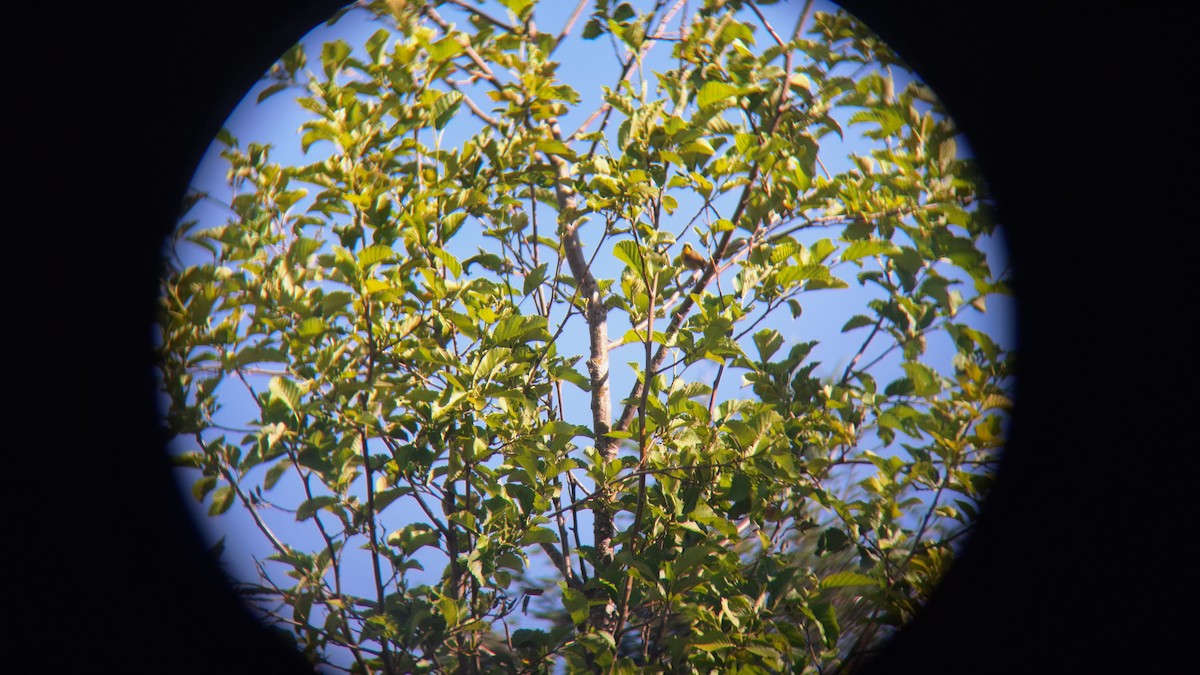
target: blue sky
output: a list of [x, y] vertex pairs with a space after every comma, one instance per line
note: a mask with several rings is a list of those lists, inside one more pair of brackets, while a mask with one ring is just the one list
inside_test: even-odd
[[[840, 329], [853, 314], [863, 313], [868, 299], [877, 296], [854, 282], [858, 267], [843, 265], [833, 271], [851, 284], [849, 289], [806, 293], [801, 298], [805, 313], [795, 321], [786, 311], [765, 325], [778, 329], [787, 341], [782, 353], [794, 342], [816, 340], [820, 343], [810, 358], [823, 362], [816, 372], [820, 377], [840, 373], [866, 336], [863, 330], [842, 334]], [[300, 151], [298, 130], [307, 113], [294, 102], [291, 92], [282, 92], [257, 105], [254, 100], [264, 84], [251, 89], [225, 125], [244, 147], [251, 142], [272, 143], [272, 161], [287, 166], [315, 161], [332, 149], [327, 145], [315, 144], [306, 156]], [[568, 45], [555, 55], [561, 62], [559, 77], [581, 93], [582, 102], [560, 120], [564, 133], [571, 133], [600, 103], [600, 84], [614, 85], [619, 67], [604, 37], [581, 47], [597, 51], [597, 57]], [[227, 570], [238, 577], [254, 581], [258, 576], [251, 559], [263, 560], [273, 552], [239, 504], [217, 519], [206, 516], [207, 505], [195, 504], [195, 514], [212, 540], [225, 536]], [[361, 12], [351, 12], [332, 28], [321, 25], [303, 39], [309, 58], [309, 68], [315, 70], [321, 43], [338, 38], [357, 48], [380, 26]], [[990, 296], [986, 316], [967, 309], [973, 323], [1006, 347], [1012, 347], [1014, 308], [1010, 298]], [[231, 194], [225, 180], [226, 165], [215, 144], [198, 167], [192, 186], [226, 202]], [[847, 113], [840, 119], [846, 132], [845, 145], [831, 135], [823, 139], [821, 157], [828, 170], [835, 174], [850, 165], [849, 152], [867, 152], [854, 128], [845, 124]], [[245, 429], [258, 412], [248, 395], [231, 382], [222, 387], [222, 424]], [[296, 523], [289, 513], [266, 511], [269, 526], [284, 540], [297, 542], [297, 548], [311, 550], [321, 546], [311, 522]], [[624, 363], [640, 358], [635, 347], [624, 347], [611, 353], [614, 409], [633, 383], [633, 374]], [[539, 30], [557, 33], [575, 4], [568, 2], [542, 2], [537, 13]], [[948, 337], [940, 333], [931, 338], [926, 361], [943, 373], [949, 372], [952, 350]], [[802, 3], [794, 2], [762, 7], [778, 31], [790, 31]], [[447, 129], [442, 145], [454, 145], [479, 128], [480, 122], [464, 110]], [[213, 226], [224, 221], [228, 213], [215, 202], [200, 202], [188, 217]], [[297, 481], [285, 479], [266, 497], [294, 507], [298, 502]], [[398, 502], [380, 518], [388, 532], [417, 519], [417, 514], [404, 512]], [[462, 259], [474, 253], [476, 246], [488, 246], [482, 239], [461, 235], [450, 250]], [[999, 238], [986, 248], [994, 274], [1007, 267], [1007, 255]], [[725, 373], [720, 392], [725, 397], [746, 397], [749, 392], [739, 391], [740, 375], [734, 371]], [[600, 279], [619, 276], [619, 263], [602, 251], [595, 273]], [[348, 593], [371, 595], [374, 590], [365, 574], [348, 575]], [[585, 394], [568, 386], [572, 397], [565, 408], [586, 413], [573, 421], [587, 424]], [[574, 322], [559, 345], [586, 344], [581, 322]], [[444, 561], [433, 554], [425, 556], [427, 581], [438, 578]], [[705, 362], [689, 373], [691, 378], [711, 381], [717, 366]], [[884, 365], [873, 373], [881, 385], [900, 374], [896, 365]], [[669, 51], [667, 44], [654, 49], [646, 69], [646, 76]], [[626, 329], [615, 311], [610, 317], [610, 336], [617, 337]], [[194, 472], [181, 472], [181, 483], [187, 490], [198, 475]], [[449, 21], [466, 24], [449, 6], [440, 10]], [[812, 239], [838, 236], [833, 228], [815, 234]], [[732, 269], [721, 281], [726, 292], [732, 288]], [[816, 11], [833, 11], [832, 3], [816, 2]], [[185, 254], [186, 263], [205, 259], [194, 252]], [[967, 142], [959, 142], [959, 154], [970, 154]], [[576, 37], [586, 19], [586, 12], [574, 29]], [[493, 15], [504, 16], [503, 7], [491, 7]], [[688, 233], [682, 238], [697, 244], [695, 233]], [[584, 229], [584, 246], [595, 246], [594, 239], [589, 241]], [[227, 433], [230, 441], [240, 439], [240, 433]], [[691, 213], [682, 202], [678, 214]], [[863, 357], [867, 362], [878, 350]], [[246, 479], [255, 481], [254, 471]]]

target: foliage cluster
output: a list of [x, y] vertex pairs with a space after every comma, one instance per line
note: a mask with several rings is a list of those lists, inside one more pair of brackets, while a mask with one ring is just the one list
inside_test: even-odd
[[[849, 665], [916, 611], [953, 558], [955, 539], [968, 531], [1003, 439], [1011, 355], [973, 322], [990, 294], [1008, 292], [982, 249], [996, 228], [986, 187], [939, 102], [874, 35], [847, 14], [801, 11], [791, 31], [770, 24], [758, 1], [706, 0], [690, 15], [677, 3], [581, 2], [560, 33], [541, 32], [534, 0], [501, 0], [496, 8], [461, 0], [377, 0], [349, 10], [373, 12], [381, 26], [360, 48], [329, 41], [313, 59], [298, 45], [271, 70], [261, 98], [291, 91], [311, 115], [299, 133], [302, 150], [330, 149], [329, 156], [296, 167], [272, 163], [270, 147], [221, 135], [232, 194], [225, 223], [182, 222], [162, 284], [161, 363], [167, 426], [182, 446], [177, 463], [199, 473], [192, 490], [213, 515], [244, 508], [273, 549], [257, 580], [239, 586], [318, 663], [340, 663], [354, 672], [548, 672], [558, 664], [588, 672], [824, 672]], [[843, 372], [817, 378], [812, 341], [790, 342], [778, 327], [801, 317], [806, 293], [844, 293], [854, 283], [876, 293], [842, 328], [858, 345]], [[584, 47], [611, 45], [621, 71], [596, 111], [569, 135], [558, 124], [582, 96], [556, 74], [565, 45], [581, 39]], [[861, 129], [872, 146], [839, 172], [828, 172], [820, 149], [851, 129]], [[282, 513], [314, 528], [320, 544], [308, 551], [274, 534], [269, 517]], [[248, 392], [255, 416], [241, 432], [221, 420], [221, 406], [235, 387]], [[947, 335], [955, 351], [950, 372], [941, 372], [926, 356], [935, 335]], [[631, 389], [613, 393], [609, 354], [628, 355]], [[676, 259], [685, 237], [708, 257], [702, 269], [688, 270]], [[413, 581], [432, 558], [445, 567], [434, 580]], [[739, 398], [719, 388], [736, 374], [744, 385]], [[443, 142], [469, 121], [478, 127], [459, 142]], [[389, 529], [401, 512], [421, 516]], [[596, 276], [605, 257], [615, 274]]]

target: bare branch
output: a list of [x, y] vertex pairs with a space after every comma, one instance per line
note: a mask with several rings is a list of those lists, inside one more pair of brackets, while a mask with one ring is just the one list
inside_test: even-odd
[[589, 0], [580, 0], [557, 37], [553, 46], [549, 52], [553, 53], [569, 34], [578, 18], [581, 14], [583, 10], [587, 5]]

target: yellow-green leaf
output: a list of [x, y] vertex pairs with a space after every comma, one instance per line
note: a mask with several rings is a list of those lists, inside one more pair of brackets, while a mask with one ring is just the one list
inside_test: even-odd
[[272, 395], [277, 399], [283, 401], [286, 406], [294, 412], [297, 412], [302, 394], [300, 388], [292, 381], [280, 376], [275, 376], [269, 381], [268, 388]]

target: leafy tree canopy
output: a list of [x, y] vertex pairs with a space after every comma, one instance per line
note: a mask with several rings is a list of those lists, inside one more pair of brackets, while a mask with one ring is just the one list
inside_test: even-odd
[[[850, 665], [917, 610], [945, 570], [987, 487], [1010, 405], [1011, 354], [981, 321], [987, 297], [1007, 293], [1004, 271], [993, 271], [987, 252], [997, 227], [986, 186], [936, 96], [854, 17], [797, 7], [785, 26], [764, 0], [563, 3], [559, 25], [547, 26], [548, 3], [376, 0], [346, 10], [371, 15], [377, 28], [361, 45], [332, 40], [315, 52], [297, 44], [270, 70], [258, 100], [290, 95], [309, 115], [297, 134], [304, 162], [276, 164], [272, 146], [219, 135], [230, 193], [194, 192], [169, 250], [161, 304], [161, 365], [166, 419], [195, 494], [213, 516], [241, 510], [272, 552], [238, 588], [312, 658], [357, 672], [633, 672], [825, 672]], [[843, 309], [844, 358], [832, 370], [813, 357], [816, 305]], [[611, 81], [566, 81], [559, 67], [582, 60], [610, 66]], [[190, 217], [199, 203], [222, 205], [220, 222]], [[297, 525], [316, 536], [291, 538]]]

